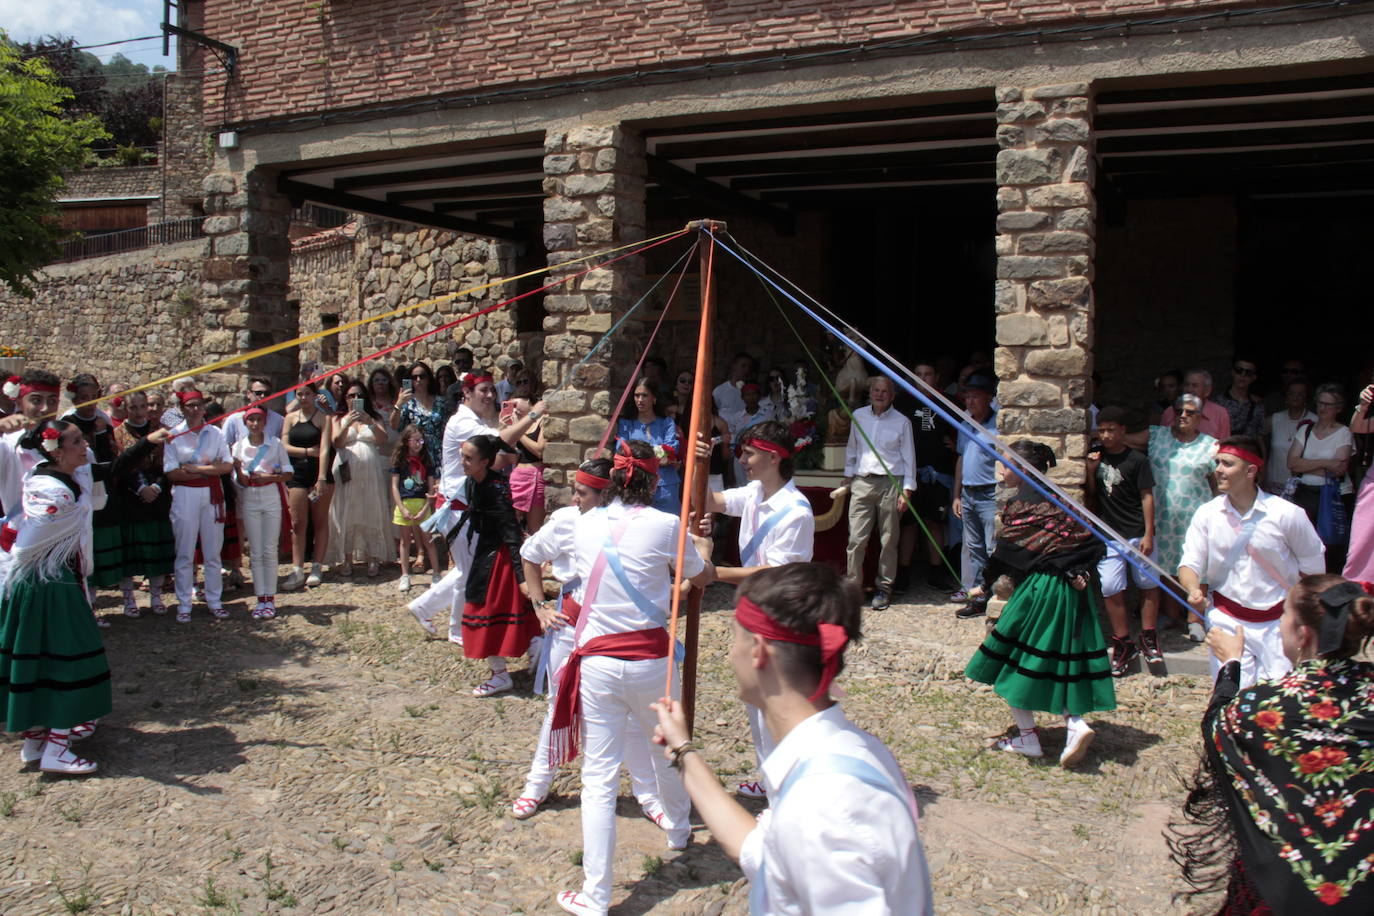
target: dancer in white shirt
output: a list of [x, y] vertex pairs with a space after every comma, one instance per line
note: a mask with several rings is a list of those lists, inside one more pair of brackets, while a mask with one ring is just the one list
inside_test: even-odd
[[[584, 881], [581, 892], [565, 891], [555, 901], [567, 912], [604, 915], [610, 903], [615, 835], [615, 811], [620, 769], [630, 718], [636, 719], [647, 736], [655, 723], [650, 706], [663, 692], [669, 670], [674, 670], [667, 630], [679, 520], [652, 507], [658, 463], [650, 444], [637, 440], [624, 444], [614, 459], [609, 504], [581, 515], [575, 522], [576, 575], [585, 583], [583, 605], [573, 637], [575, 648], [563, 668], [550, 735], [550, 765], [557, 766], [573, 758], [583, 741], [582, 791], [581, 795]], [[690, 840], [689, 800], [681, 782], [671, 777], [663, 760], [654, 754], [669, 849], [683, 849]], [[696, 536], [684, 554], [682, 575], [702, 588], [714, 579], [710, 541]]]
[[[525, 570], [525, 582], [545, 630], [545, 641], [536, 673], [535, 691], [543, 689], [545, 675], [549, 685], [556, 685], [562, 667], [573, 648], [573, 629], [580, 613], [581, 581], [576, 574], [575, 524], [580, 515], [602, 505], [602, 499], [610, 485], [611, 460], [600, 458], [584, 463], [575, 474], [572, 505], [557, 510], [522, 544], [521, 555]], [[634, 793], [647, 817], [663, 827], [667, 818], [658, 799], [657, 777], [650, 746], [636, 719], [631, 718], [627, 726], [624, 751]], [[554, 714], [556, 690], [548, 689], [548, 707], [522, 794], [512, 804], [512, 816], [521, 820], [532, 816], [549, 793], [556, 770], [549, 765], [548, 740]], [[541, 601], [542, 564], [551, 564], [553, 575], [561, 584], [556, 598]]]
[[869, 383], [869, 405], [855, 410], [846, 448], [844, 473], [846, 486], [850, 488], [847, 570], [850, 578], [862, 585], [864, 559], [869, 539], [876, 524], [880, 540], [879, 566], [871, 606], [874, 610], [884, 610], [889, 606], [897, 570], [901, 515], [917, 486], [917, 473], [912, 426], [909, 419], [892, 408], [895, 392], [893, 381], [883, 376], [874, 376]]
[[751, 884], [751, 914], [848, 913], [933, 914], [929, 875], [919, 836], [916, 803], [897, 760], [878, 739], [851, 723], [829, 695], [830, 684], [843, 667], [844, 647], [860, 637], [859, 589], [823, 564], [793, 564], [758, 572], [739, 588], [730, 656], [742, 699], [760, 708], [777, 745], [762, 767], [772, 805], [757, 819], [728, 795], [690, 738], [680, 703], [664, 697], [655, 707], [660, 721], [654, 737], [678, 770], [697, 810], [726, 854], [738, 861]]
[[225, 515], [222, 476], [230, 472], [233, 467], [229, 448], [220, 429], [205, 423], [205, 397], [193, 388], [176, 392], [184, 420], [171, 430], [172, 437], [164, 446], [164, 472], [174, 485], [171, 519], [176, 547], [174, 577], [178, 606], [176, 617], [178, 623], [190, 622], [193, 597], [195, 551], [198, 541], [201, 549], [205, 596], [210, 613], [217, 618], [227, 617], [221, 598], [223, 582], [221, 556]]
[[[1178, 576], [1193, 610], [1206, 615], [1207, 627], [1222, 626], [1228, 634], [1243, 624], [1246, 644], [1241, 660], [1241, 687], [1286, 674], [1292, 666], [1284, 652], [1279, 625], [1286, 594], [1302, 575], [1325, 573], [1324, 548], [1305, 512], [1294, 504], [1259, 490], [1263, 464], [1257, 441], [1247, 435], [1223, 438], [1218, 449], [1216, 477], [1220, 494], [1197, 509], [1186, 533]], [[1220, 663], [1212, 658], [1212, 673], [1215, 678]]]
[[[750, 481], [747, 485], [707, 495], [707, 509], [712, 513], [722, 513], [740, 518], [739, 537], [741, 567], [716, 567], [719, 581], [738, 585], [760, 570], [796, 562], [809, 562], [813, 556], [815, 524], [811, 505], [792, 481], [793, 470], [792, 451], [796, 443], [785, 426], [777, 422], [766, 422], [750, 428], [740, 446], [741, 462]], [[754, 746], [761, 766], [775, 745], [763, 724], [761, 711], [749, 704], [748, 712]], [[748, 798], [765, 798], [766, 794], [762, 781], [751, 780], [739, 783], [736, 792]], [[699, 461], [709, 459], [709, 443], [700, 442], [697, 449]]]

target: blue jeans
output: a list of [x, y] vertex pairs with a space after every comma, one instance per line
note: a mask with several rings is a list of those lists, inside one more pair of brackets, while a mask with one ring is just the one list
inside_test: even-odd
[[995, 486], [983, 487], [964, 486], [961, 495], [963, 530], [962, 576], [964, 589], [969, 590], [982, 583], [983, 572], [995, 546], [995, 525], [997, 510]]

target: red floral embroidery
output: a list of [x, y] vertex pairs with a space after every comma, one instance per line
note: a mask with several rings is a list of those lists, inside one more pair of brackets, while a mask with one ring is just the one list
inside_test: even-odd
[[1333, 882], [1326, 882], [1318, 887], [1316, 892], [1319, 900], [1324, 904], [1330, 906], [1334, 905], [1340, 902], [1345, 895], [1345, 890]]
[[1345, 812], [1345, 805], [1339, 800], [1327, 801], [1316, 806], [1315, 813], [1322, 821], [1327, 826], [1332, 826]]
[[1283, 717], [1281, 711], [1270, 709], [1258, 711], [1254, 717], [1256, 724], [1268, 731], [1274, 731], [1281, 727], [1283, 721]]
[[1322, 747], [1299, 756], [1298, 761], [1302, 773], [1309, 774], [1320, 772], [1329, 767], [1343, 763], [1348, 756], [1345, 751], [1332, 747]]
[[1309, 713], [1314, 717], [1321, 720], [1329, 720], [1337, 717], [1340, 713], [1339, 707], [1326, 699], [1321, 702], [1313, 704], [1309, 707]]

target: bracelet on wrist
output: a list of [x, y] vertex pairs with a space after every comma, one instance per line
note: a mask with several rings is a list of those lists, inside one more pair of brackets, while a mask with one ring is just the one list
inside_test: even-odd
[[690, 740], [686, 740], [672, 748], [670, 751], [671, 758], [669, 762], [672, 768], [680, 770], [682, 765], [682, 758], [687, 754], [699, 751], [699, 747]]

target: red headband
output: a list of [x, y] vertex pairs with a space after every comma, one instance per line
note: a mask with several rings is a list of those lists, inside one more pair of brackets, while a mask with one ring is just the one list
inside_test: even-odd
[[1236, 446], [1227, 444], [1222, 446], [1218, 449], [1217, 454], [1228, 454], [1233, 455], [1250, 464], [1261, 467], [1265, 464], [1263, 458], [1249, 451]]
[[644, 458], [634, 458], [627, 445], [622, 442], [620, 450], [614, 455], [613, 464], [613, 470], [627, 470], [640, 469], [653, 476], [657, 476], [659, 468], [659, 461], [656, 457]]
[[609, 478], [605, 478], [599, 477], [579, 469], [575, 475], [575, 482], [594, 489], [601, 490], [607, 488], [611, 482]]
[[6, 381], [5, 394], [15, 400], [21, 400], [31, 393], [58, 394], [59, 390], [57, 385], [38, 382], [24, 384], [19, 376], [12, 376]]
[[769, 640], [820, 647], [823, 667], [821, 678], [816, 690], [808, 699], [813, 702], [826, 697], [830, 686], [838, 672], [840, 662], [849, 638], [844, 628], [840, 625], [826, 622], [819, 623], [817, 634], [805, 634], [784, 626], [765, 613], [761, 608], [746, 597], [740, 597], [735, 610], [736, 621], [748, 631]]
[[200, 399], [203, 403], [205, 399], [203, 394], [199, 391], [195, 389], [188, 389], [176, 392], [176, 396], [179, 402], [184, 406], [188, 401]]
[[483, 383], [494, 383], [493, 377], [489, 375], [476, 375], [469, 373], [464, 375], [460, 386], [465, 390], [474, 388]]
[[750, 391], [750, 390], [761, 393], [762, 389], [761, 386], [756, 383], [751, 382], [745, 384], [740, 388], [741, 392]]
[[784, 459], [791, 457], [792, 453], [789, 449], [782, 445], [769, 441], [757, 438], [751, 438], [745, 441], [744, 445], [750, 447], [775, 454]]

